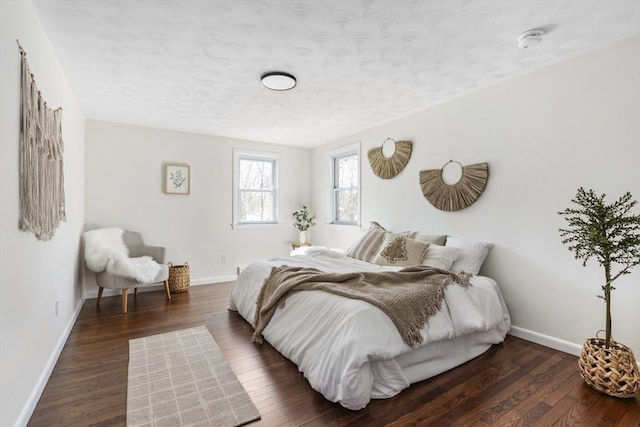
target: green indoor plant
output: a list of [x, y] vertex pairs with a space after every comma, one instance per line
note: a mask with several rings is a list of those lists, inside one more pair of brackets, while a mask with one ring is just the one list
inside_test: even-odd
[[316, 215], [310, 213], [306, 206], [303, 205], [301, 209], [297, 211], [293, 212], [294, 222], [294, 226], [299, 232], [299, 243], [306, 243], [306, 231], [315, 224]]
[[[640, 216], [630, 212], [637, 203], [628, 192], [611, 204], [605, 203], [605, 194], [598, 195], [592, 190], [586, 190], [580, 187], [572, 201], [577, 207], [568, 208], [558, 213], [568, 221], [567, 227], [560, 229], [562, 241], [584, 265], [593, 257], [604, 270], [604, 283], [601, 287], [603, 294], [598, 296], [604, 300], [606, 306], [605, 329], [605, 340], [589, 338], [583, 348], [583, 354], [580, 361], [581, 373], [586, 382], [597, 390], [620, 397], [632, 397], [640, 391], [640, 378], [633, 353], [627, 347], [612, 340], [611, 313], [611, 292], [615, 289], [611, 284], [622, 275], [629, 274], [634, 267], [640, 264]], [[612, 368], [623, 371], [624, 384], [618, 385], [624, 389], [621, 395], [610, 372], [611, 365], [604, 366], [603, 373], [595, 381], [604, 384], [591, 384], [584, 371], [598, 371], [592, 365], [601, 363], [597, 359], [601, 357], [608, 358], [603, 363], [610, 364], [612, 358], [617, 360], [620, 349], [624, 354], [628, 349], [628, 354], [619, 356], [633, 361], [627, 368]], [[603, 352], [600, 356], [585, 355], [587, 344], [593, 350]], [[583, 356], [589, 358], [588, 362], [583, 360]], [[590, 368], [586, 369], [586, 364], [591, 364]]]

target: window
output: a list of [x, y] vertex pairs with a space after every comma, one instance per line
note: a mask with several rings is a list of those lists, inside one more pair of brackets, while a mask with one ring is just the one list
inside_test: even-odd
[[338, 152], [334, 152], [331, 156], [332, 172], [332, 223], [350, 225], [357, 225], [359, 220], [359, 150], [357, 146], [350, 146]]
[[269, 224], [277, 222], [277, 207], [278, 155], [234, 150], [234, 224]]

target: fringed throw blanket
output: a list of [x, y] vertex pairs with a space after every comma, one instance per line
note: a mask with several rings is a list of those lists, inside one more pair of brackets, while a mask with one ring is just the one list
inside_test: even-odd
[[373, 272], [327, 273], [314, 268], [281, 266], [272, 268], [271, 272], [265, 281], [258, 297], [254, 321], [255, 331], [252, 338], [254, 342], [262, 342], [262, 332], [273, 316], [278, 306], [282, 307], [287, 297], [297, 292], [308, 290], [320, 290], [349, 298], [363, 300], [379, 308], [392, 320], [406, 344], [412, 347], [422, 344], [423, 339], [420, 332], [430, 317], [437, 313], [441, 308], [445, 288], [453, 282], [465, 287], [470, 286], [468, 274], [457, 275], [448, 271], [429, 267], [411, 267], [395, 272]]
[[63, 164], [63, 144], [61, 127], [62, 115], [61, 108], [54, 110], [48, 107], [37, 87], [28, 65], [25, 52], [20, 48], [21, 58], [21, 118], [19, 151], [20, 161], [20, 183], [19, 187], [20, 209], [19, 226], [21, 230], [33, 232], [39, 240], [50, 240], [54, 235], [61, 221], [66, 221]]

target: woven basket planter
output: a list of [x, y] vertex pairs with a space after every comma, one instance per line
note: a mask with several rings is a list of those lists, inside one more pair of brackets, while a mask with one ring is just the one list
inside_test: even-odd
[[605, 340], [600, 338], [590, 338], [585, 341], [578, 363], [580, 374], [586, 383], [595, 390], [619, 398], [632, 398], [640, 393], [640, 376], [637, 364], [632, 351], [624, 345], [611, 340], [609, 349], [605, 348]]
[[170, 262], [168, 263], [169, 271], [169, 276], [168, 281], [170, 293], [181, 293], [189, 291], [190, 279], [190, 269], [188, 263], [186, 262], [182, 265], [174, 265]]

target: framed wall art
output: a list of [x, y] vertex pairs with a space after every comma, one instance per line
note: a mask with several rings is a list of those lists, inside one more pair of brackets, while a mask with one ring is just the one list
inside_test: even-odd
[[190, 195], [190, 166], [186, 164], [164, 163], [164, 174], [163, 191], [167, 194], [175, 194]]

